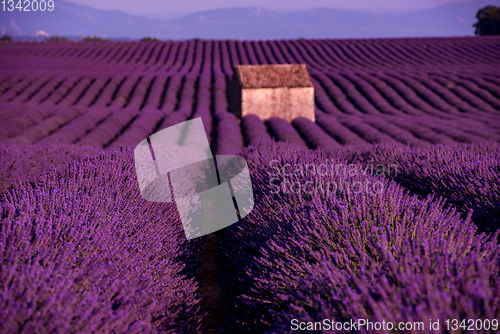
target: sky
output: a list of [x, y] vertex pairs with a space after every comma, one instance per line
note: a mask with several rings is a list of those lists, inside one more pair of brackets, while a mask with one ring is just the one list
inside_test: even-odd
[[160, 17], [173, 17], [206, 10], [236, 7], [251, 7], [258, 6], [270, 10], [299, 10], [323, 7], [339, 9], [370, 11], [376, 13], [392, 12], [396, 13], [427, 9], [433, 8], [442, 5], [457, 2], [470, 2], [470, 0], [305, 0], [209, 0], [211, 1], [203, 0], [66, 0], [66, 1], [92, 7], [103, 10], [119, 10], [130, 14], [141, 15], [152, 15]]

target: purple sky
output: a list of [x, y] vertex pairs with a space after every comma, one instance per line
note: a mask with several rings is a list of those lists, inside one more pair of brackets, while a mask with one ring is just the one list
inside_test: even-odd
[[119, 10], [132, 14], [141, 15], [173, 16], [206, 10], [233, 7], [241, 7], [260, 6], [270, 10], [292, 10], [307, 9], [321, 7], [356, 10], [367, 10], [373, 12], [402, 12], [433, 8], [445, 4], [457, 2], [470, 2], [470, 0], [213, 0], [209, 1], [205, 0], [66, 0], [66, 1], [89, 6], [99, 9], [108, 10], [112, 9]]

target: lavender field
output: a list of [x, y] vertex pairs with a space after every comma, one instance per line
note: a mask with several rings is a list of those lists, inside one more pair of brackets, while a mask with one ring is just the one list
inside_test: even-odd
[[[394, 39], [237, 41], [204, 40], [136, 42], [0, 42], [0, 333], [292, 333], [292, 319], [308, 324], [328, 319], [342, 323], [364, 318], [374, 322], [422, 322], [426, 327], [414, 333], [494, 333], [500, 329], [500, 59], [500, 37]], [[185, 238], [175, 203], [150, 203], [141, 198], [133, 161], [133, 148], [146, 137], [166, 127], [201, 116], [214, 154], [241, 154], [248, 162], [255, 198], [255, 209], [242, 221], [211, 235], [189, 241]], [[316, 123], [300, 117], [289, 123], [278, 117], [263, 121], [253, 114], [238, 120], [228, 109], [228, 85], [235, 65], [305, 63], [315, 87]], [[446, 328], [445, 319], [481, 319], [471, 327]], [[334, 332], [405, 333], [413, 331], [356, 329]], [[320, 174], [320, 166], [362, 166], [354, 172], [335, 168]], [[429, 328], [429, 319], [441, 320], [438, 332]], [[370, 184], [372, 188], [354, 189], [354, 185]], [[324, 326], [315, 332], [330, 332]]]
[[[401, 142], [414, 146], [425, 146], [431, 143], [479, 142], [499, 138], [500, 80], [500, 38], [496, 37], [351, 40], [209, 41], [197, 40], [162, 42], [89, 42], [4, 43], [0, 45], [0, 99], [1, 121], [0, 143], [71, 143], [103, 148], [116, 148], [136, 145], [142, 139], [160, 129], [187, 119], [201, 117], [217, 154], [235, 152], [246, 146], [272, 137], [277, 141], [291, 141], [314, 148], [351, 144]], [[312, 77], [316, 95], [317, 125], [301, 119], [285, 130], [280, 126], [268, 125], [266, 132], [255, 134], [263, 126], [243, 121], [239, 132], [237, 120], [228, 115], [227, 86], [235, 65], [305, 63]], [[231, 128], [230, 136], [226, 134], [225, 128]]]

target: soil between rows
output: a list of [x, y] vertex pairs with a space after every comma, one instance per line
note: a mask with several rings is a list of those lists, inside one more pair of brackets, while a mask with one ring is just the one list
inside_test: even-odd
[[221, 327], [219, 300], [220, 290], [218, 283], [219, 281], [220, 269], [213, 256], [215, 251], [219, 244], [220, 239], [214, 232], [213, 233], [203, 236], [202, 244], [203, 250], [200, 261], [200, 269], [198, 272], [197, 278], [199, 285], [198, 294], [201, 298], [200, 304], [201, 308], [201, 314], [206, 313], [206, 315], [203, 319], [202, 324], [202, 334], [217, 333], [217, 329]]

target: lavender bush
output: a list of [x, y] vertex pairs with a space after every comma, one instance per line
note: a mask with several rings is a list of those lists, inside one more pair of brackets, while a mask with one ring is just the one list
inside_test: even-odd
[[57, 145], [47, 144], [25, 145], [0, 145], [0, 155], [2, 159], [0, 163], [0, 193], [4, 193], [11, 188], [17, 182], [32, 181], [43, 174], [47, 172], [52, 168], [64, 163], [71, 161], [83, 159], [87, 157], [100, 154], [102, 151], [93, 147], [70, 145]]
[[241, 123], [242, 130], [246, 139], [247, 145], [253, 145], [264, 142], [271, 141], [272, 139], [263, 121], [257, 115], [249, 114], [242, 118]]
[[201, 318], [196, 293], [197, 284], [193, 278], [199, 253], [199, 241], [188, 242], [185, 238], [180, 221], [174, 204], [149, 202], [142, 199], [135, 177], [132, 150], [110, 152], [65, 164], [32, 181], [20, 183], [1, 197], [0, 257], [3, 264], [0, 268], [0, 332], [5, 333], [125, 333], [149, 333], [166, 332], [193, 333], [199, 331]]
[[458, 208], [464, 216], [473, 209], [472, 219], [481, 231], [495, 232], [500, 226], [500, 148], [496, 142], [489, 143], [469, 144], [463, 143], [452, 145], [432, 145], [425, 149], [416, 147], [411, 150], [402, 144], [382, 145], [375, 146], [372, 150], [367, 150], [354, 153], [353, 159], [365, 164], [396, 164], [399, 172], [390, 175], [391, 178], [414, 193], [424, 197], [433, 194], [444, 197]]
[[296, 117], [292, 122], [292, 124], [301, 136], [303, 138], [305, 138], [310, 148], [314, 149], [322, 147], [326, 148], [329, 147], [331, 148], [340, 146], [338, 142], [336, 141], [322, 129], [319, 125], [304, 117]]
[[[219, 232], [222, 241], [218, 259], [222, 272], [221, 287], [226, 331], [255, 331], [290, 332], [291, 320], [308, 321], [362, 319], [373, 321], [426, 321], [430, 318], [487, 319], [500, 317], [500, 248], [497, 243], [497, 236], [478, 234], [471, 212], [465, 218], [446, 202], [432, 195], [422, 198], [410, 194], [401, 186], [391, 180], [394, 170], [389, 175], [387, 167], [393, 160], [372, 160], [377, 163], [386, 163], [384, 174], [371, 173], [358, 157], [367, 156], [382, 149], [377, 145], [347, 152], [340, 150], [321, 152], [302, 150], [292, 145], [275, 143], [253, 146], [242, 152], [248, 161], [256, 199], [254, 211], [240, 223]], [[311, 165], [346, 166], [351, 161], [361, 166], [355, 174], [341, 167], [331, 174], [313, 175]], [[429, 164], [432, 158], [439, 159], [441, 153], [438, 147], [425, 152]], [[368, 184], [373, 186], [371, 194], [366, 188], [350, 188], [355, 184]], [[500, 194], [497, 188], [491, 188], [492, 196]], [[327, 182], [337, 182], [337, 192], [333, 186]]]
[[294, 127], [289, 123], [285, 120], [279, 117], [271, 117], [264, 122], [267, 126], [270, 134], [278, 141], [290, 143], [303, 147], [307, 147], [306, 143]]
[[244, 146], [243, 137], [239, 123], [237, 117], [227, 111], [226, 113], [220, 113], [217, 117], [217, 139], [216, 141], [217, 145], [215, 151], [217, 155], [236, 155], [242, 150]]

